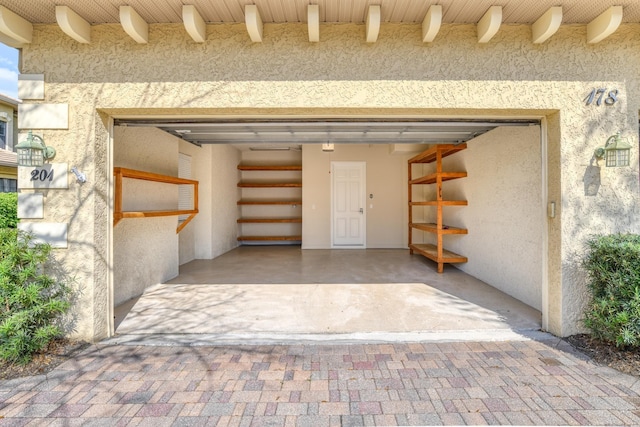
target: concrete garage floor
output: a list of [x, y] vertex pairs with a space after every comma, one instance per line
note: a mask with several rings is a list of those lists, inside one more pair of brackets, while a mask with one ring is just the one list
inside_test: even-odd
[[116, 341], [187, 343], [284, 343], [306, 341], [365, 341], [374, 342], [436, 340], [440, 341], [516, 339], [535, 335], [541, 326], [540, 312], [451, 266], [446, 266], [444, 274], [438, 274], [434, 263], [418, 255], [409, 256], [408, 250], [391, 249], [347, 250], [302, 250], [296, 246], [242, 246], [213, 260], [196, 260], [182, 266], [178, 278], [151, 287], [131, 306], [126, 304], [116, 310]]

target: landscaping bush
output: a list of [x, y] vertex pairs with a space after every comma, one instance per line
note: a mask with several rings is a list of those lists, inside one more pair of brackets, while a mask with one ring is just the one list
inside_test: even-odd
[[640, 235], [624, 234], [592, 237], [588, 242], [589, 251], [584, 262], [588, 275], [588, 287], [590, 291], [591, 300], [585, 312], [584, 323], [595, 338], [614, 343], [619, 347], [640, 347]]
[[0, 228], [16, 228], [18, 222], [17, 211], [17, 193], [0, 193]]
[[61, 320], [70, 307], [71, 290], [67, 284], [46, 273], [49, 262], [51, 247], [47, 244], [33, 244], [31, 236], [17, 229], [0, 229], [0, 358], [10, 362], [23, 364], [28, 363], [34, 353], [44, 348], [54, 339], [62, 335]]

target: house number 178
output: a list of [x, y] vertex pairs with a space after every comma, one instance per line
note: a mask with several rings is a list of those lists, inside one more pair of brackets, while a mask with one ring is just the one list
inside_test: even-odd
[[617, 100], [618, 90], [616, 89], [608, 91], [606, 88], [594, 88], [587, 96], [585, 99], [586, 105], [590, 105], [595, 102], [596, 106], [601, 106], [604, 101], [604, 105], [613, 105]]

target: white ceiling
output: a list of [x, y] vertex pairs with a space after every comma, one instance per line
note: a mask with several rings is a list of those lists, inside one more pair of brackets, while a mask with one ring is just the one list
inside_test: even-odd
[[306, 22], [308, 4], [318, 4], [320, 13], [320, 21], [328, 23], [364, 23], [369, 5], [381, 5], [381, 22], [412, 23], [421, 23], [430, 5], [438, 4], [443, 6], [443, 23], [477, 23], [490, 6], [503, 6], [503, 22], [507, 24], [532, 24], [552, 6], [563, 6], [563, 24], [587, 24], [611, 6], [623, 6], [623, 22], [640, 22], [640, 0], [349, 0], [164, 0], [0, 0], [1, 4], [32, 23], [56, 23], [55, 5], [67, 5], [91, 24], [119, 23], [119, 6], [124, 5], [132, 6], [147, 23], [182, 23], [182, 4], [194, 5], [207, 23], [244, 23], [244, 5], [256, 4], [264, 23], [291, 23]]

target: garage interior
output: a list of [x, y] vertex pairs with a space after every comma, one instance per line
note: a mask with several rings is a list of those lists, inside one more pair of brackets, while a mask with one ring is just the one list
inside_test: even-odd
[[[264, 120], [227, 121], [116, 120], [114, 131], [114, 166], [197, 180], [199, 212], [178, 234], [175, 230], [185, 216], [122, 219], [113, 229], [115, 332], [121, 335], [196, 334], [275, 337], [323, 334], [390, 334], [453, 330], [534, 330], [540, 328], [544, 218], [542, 196], [542, 164], [540, 126], [537, 120]], [[469, 234], [445, 236], [447, 249], [465, 255], [468, 261], [437, 273], [437, 264], [419, 255], [408, 255], [408, 160], [433, 144], [466, 144], [468, 148], [443, 160], [442, 169], [467, 171], [468, 177], [443, 184], [444, 197], [468, 201], [468, 205], [443, 208], [447, 224], [467, 229]], [[366, 171], [361, 184], [366, 200], [360, 205], [364, 219], [362, 244], [348, 244], [344, 250], [339, 243], [332, 175], [334, 164], [364, 162]], [[123, 210], [146, 211], [188, 209], [194, 198], [182, 186], [123, 179]], [[412, 207], [413, 221], [435, 222], [435, 209], [425, 205]], [[412, 198], [434, 198], [434, 185], [412, 187]], [[414, 229], [412, 241], [432, 243], [433, 233]], [[413, 165], [414, 174], [432, 173], [435, 165]]]

